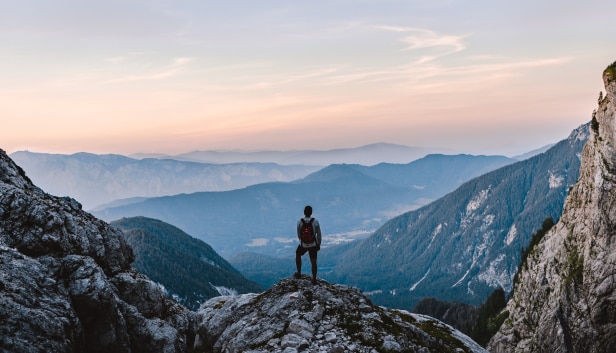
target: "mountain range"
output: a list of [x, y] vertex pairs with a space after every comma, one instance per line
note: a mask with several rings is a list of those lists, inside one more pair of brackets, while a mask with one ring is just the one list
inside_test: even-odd
[[[0, 351], [16, 353], [37, 352], [90, 352], [147, 353], [222, 352], [296, 352], [304, 350], [335, 352], [353, 351], [363, 353], [378, 351], [448, 351], [486, 353], [484, 349], [460, 332], [433, 318], [375, 306], [357, 289], [321, 281], [315, 287], [306, 278], [281, 280], [278, 285], [263, 293], [218, 296], [207, 301], [194, 312], [167, 298], [162, 287], [131, 267], [133, 252], [121, 230], [102, 221], [83, 211], [79, 202], [70, 198], [52, 196], [33, 184], [22, 169], [0, 149], [0, 320]], [[178, 249], [192, 243], [164, 225], [138, 219], [132, 221], [144, 228], [151, 227], [152, 233], [165, 229], [160, 239], [170, 245], [176, 240], [181, 240]], [[184, 248], [185, 254], [202, 255], [201, 251]], [[123, 224], [130, 230], [136, 224]], [[206, 262], [213, 260], [210, 253]]]
[[[333, 246], [322, 250], [319, 256], [320, 275], [330, 281], [359, 287], [368, 293], [374, 301], [382, 305], [411, 310], [421, 298], [430, 297], [445, 301], [456, 301], [476, 305], [481, 304], [495, 288], [501, 287], [509, 293], [520, 259], [520, 254], [547, 217], [558, 221], [568, 190], [578, 180], [581, 152], [589, 134], [589, 124], [585, 124], [573, 131], [568, 138], [556, 144], [545, 152], [523, 161], [507, 165], [472, 179], [448, 194], [423, 207], [392, 218], [365, 239], [339, 246]], [[247, 277], [267, 288], [288, 270], [290, 259], [278, 259], [253, 253], [243, 253], [229, 258], [230, 263]]]
[[274, 163], [282, 165], [307, 165], [324, 167], [333, 164], [359, 164], [368, 166], [380, 163], [406, 164], [430, 154], [449, 152], [443, 149], [407, 146], [388, 143], [376, 143], [352, 148], [342, 148], [326, 150], [291, 150], [287, 151], [269, 150], [259, 151], [225, 150], [194, 151], [176, 155], [154, 154], [132, 154], [132, 158], [146, 158], [169, 159], [206, 163], [220, 163], [224, 164], [233, 163]]
[[120, 199], [163, 196], [202, 191], [222, 191], [236, 189], [263, 182], [297, 180], [321, 168], [305, 165], [289, 165], [283, 166], [272, 163], [250, 163], [208, 164], [167, 159], [136, 159], [118, 155], [99, 155], [88, 153], [78, 153], [70, 155], [38, 153], [20, 151], [11, 154], [11, 158], [18, 163], [35, 183], [53, 195], [68, 196], [78, 200], [84, 208], [90, 210]]
[[291, 252], [296, 243], [295, 224], [306, 204], [311, 204], [324, 229], [324, 247], [364, 237], [375, 230], [387, 220], [410, 209], [415, 209], [454, 189], [466, 180], [515, 161], [502, 156], [430, 155], [405, 165], [383, 163], [371, 167], [345, 164], [328, 166], [297, 181], [258, 184], [241, 189], [222, 192], [204, 192], [146, 199], [126, 204], [93, 211], [96, 216], [108, 221], [116, 220], [125, 217], [143, 216], [167, 222], [208, 243], [225, 258], [244, 251], [252, 251], [279, 256]]

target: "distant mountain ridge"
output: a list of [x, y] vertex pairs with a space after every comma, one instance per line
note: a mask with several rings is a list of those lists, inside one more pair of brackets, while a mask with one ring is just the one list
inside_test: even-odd
[[289, 181], [301, 178], [320, 168], [315, 166], [289, 165], [283, 166], [272, 163], [250, 163], [208, 164], [167, 159], [144, 159], [140, 160], [120, 155], [99, 155], [88, 153], [78, 153], [70, 155], [37, 153], [21, 151], [13, 153], [11, 157], [24, 169], [35, 183], [52, 194], [73, 197], [83, 204], [85, 209], [93, 209], [98, 206], [121, 199], [136, 197], [151, 197], [172, 195], [202, 191], [223, 191], [236, 189], [263, 182], [278, 181]]
[[[424, 159], [441, 159], [444, 166], [438, 166], [440, 177], [437, 188], [426, 179], [417, 178], [417, 186], [411, 179], [407, 180], [402, 175], [422, 175], [421, 169], [428, 175], [435, 175], [433, 164], [417, 160], [406, 165], [390, 164], [380, 164], [370, 167], [355, 165], [330, 165], [302, 179], [291, 182], [267, 183], [255, 185], [242, 189], [223, 192], [206, 192], [147, 199], [139, 202], [93, 211], [95, 215], [110, 221], [125, 217], [144, 216], [161, 220], [174, 225], [203, 240], [215, 248], [224, 258], [243, 251], [254, 251], [276, 255], [288, 253], [295, 243], [294, 225], [306, 204], [313, 205], [316, 217], [326, 226], [324, 246], [349, 241], [373, 231], [392, 216], [418, 207], [456, 187], [464, 180], [515, 161], [501, 156], [428, 156]], [[456, 159], [463, 160], [473, 168], [461, 168]], [[389, 178], [388, 182], [379, 178]]]
[[553, 143], [528, 152], [520, 155], [515, 156], [511, 157], [518, 160], [524, 160], [545, 152], [555, 145], [554, 143]]
[[235, 163], [239, 162], [250, 163], [276, 163], [282, 165], [310, 165], [323, 167], [332, 164], [351, 164], [372, 165], [380, 163], [400, 163], [405, 164], [433, 153], [448, 153], [445, 149], [434, 148], [416, 147], [387, 143], [376, 143], [352, 148], [342, 148], [326, 150], [295, 150], [281, 151], [273, 150], [253, 151], [231, 150], [218, 150], [196, 151], [174, 155], [148, 154], [134, 154], [130, 157], [139, 158], [150, 157], [165, 158], [206, 163]]

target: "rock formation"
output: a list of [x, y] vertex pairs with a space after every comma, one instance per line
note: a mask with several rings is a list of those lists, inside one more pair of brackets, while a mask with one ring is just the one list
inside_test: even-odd
[[28, 176], [0, 149], [0, 350], [6, 352], [183, 352], [192, 346], [196, 330], [194, 318], [195, 314], [166, 298], [162, 290], [158, 285], [130, 268], [134, 256], [119, 230], [81, 210], [81, 205], [73, 199], [52, 196], [33, 185]]
[[400, 310], [392, 310], [373, 305], [368, 298], [357, 289], [320, 280], [318, 285], [312, 285], [309, 277], [299, 279], [284, 279], [262, 294], [248, 294], [232, 297], [216, 297], [204, 303], [198, 311], [199, 334], [194, 348], [210, 352], [277, 352], [281, 353], [308, 352], [423, 352], [487, 352], [463, 334], [449, 326], [429, 317]]
[[509, 317], [489, 343], [488, 349], [493, 353], [516, 352], [613, 352], [616, 346], [616, 151], [616, 79], [614, 62], [603, 74], [606, 91], [606, 96], [601, 98], [591, 125], [592, 132], [583, 152], [580, 177], [567, 198], [561, 219], [529, 254], [527, 262], [519, 274], [519, 281], [507, 306]]

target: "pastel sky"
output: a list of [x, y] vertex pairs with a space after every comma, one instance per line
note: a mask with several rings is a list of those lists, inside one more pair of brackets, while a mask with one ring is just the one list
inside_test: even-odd
[[516, 155], [565, 138], [575, 127], [589, 121], [602, 87], [601, 72], [616, 59], [616, 0], [465, 0], [313, 0], [309, 1], [237, 0], [216, 1], [196, 0], [0, 0], [0, 147], [10, 153], [19, 150], [60, 153], [78, 152], [113, 153], [159, 152], [172, 154], [205, 149], [281, 150], [342, 148], [384, 142], [415, 146], [448, 148], [459, 153]]

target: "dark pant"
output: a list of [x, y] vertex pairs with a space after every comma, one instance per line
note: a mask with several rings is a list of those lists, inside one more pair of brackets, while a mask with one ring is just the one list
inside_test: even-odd
[[298, 256], [302, 256], [307, 252], [309, 253], [309, 257], [312, 259], [317, 259], [317, 248], [316, 246], [308, 248], [298, 245], [297, 249], [296, 250], [296, 255]]
[[297, 276], [301, 275], [301, 268], [302, 264], [301, 257], [308, 251], [311, 264], [312, 279], [312, 283], [315, 284], [317, 283], [317, 257], [318, 247], [316, 246], [308, 248], [304, 248], [300, 244], [296, 250], [296, 258]]

